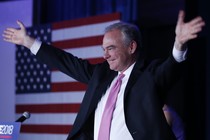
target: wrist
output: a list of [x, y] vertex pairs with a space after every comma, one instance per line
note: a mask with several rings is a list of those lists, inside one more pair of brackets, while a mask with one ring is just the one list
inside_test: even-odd
[[185, 51], [187, 48], [187, 46], [185, 45], [186, 44], [179, 41], [178, 40], [176, 37], [175, 41], [174, 46], [177, 50], [181, 51]]
[[23, 46], [24, 46], [30, 49], [33, 44], [35, 40], [35, 39], [29, 36], [26, 36], [24, 40]]

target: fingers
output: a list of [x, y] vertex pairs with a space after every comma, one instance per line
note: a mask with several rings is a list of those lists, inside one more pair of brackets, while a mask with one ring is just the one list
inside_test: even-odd
[[6, 28], [8, 29], [4, 30], [2, 35], [4, 40], [10, 42], [12, 42], [13, 38], [15, 37], [18, 30], [14, 28]]
[[13, 28], [8, 28], [3, 32], [12, 33], [16, 32], [17, 29]]
[[13, 35], [8, 34], [4, 34], [2, 35], [4, 40], [10, 42], [11, 42]]
[[190, 29], [191, 27], [191, 32], [192, 34], [196, 34], [202, 30], [202, 28], [205, 24], [205, 23], [201, 17], [196, 17], [196, 18], [190, 21], [189, 23]]
[[196, 27], [198, 28], [194, 28], [191, 30], [191, 34], [195, 34], [199, 33], [202, 29], [201, 27]]
[[6, 41], [11, 41], [13, 36], [13, 32], [12, 32], [9, 30], [5, 30], [2, 36], [4, 37], [2, 38]]
[[6, 42], [11, 42], [11, 38], [4, 37], [3, 40], [8, 41]]
[[6, 38], [11, 38], [13, 34], [13, 31], [10, 29], [6, 29], [3, 33], [3, 37]]
[[188, 38], [188, 40], [191, 40], [197, 38], [198, 35], [196, 34], [191, 34]]
[[195, 18], [188, 23], [192, 26], [204, 26], [205, 24], [205, 23], [201, 17], [197, 17]]

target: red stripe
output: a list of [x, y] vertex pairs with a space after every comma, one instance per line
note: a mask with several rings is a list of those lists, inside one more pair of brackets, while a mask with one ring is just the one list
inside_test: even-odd
[[87, 86], [85, 84], [78, 82], [67, 82], [63, 83], [51, 83], [51, 88], [52, 92], [65, 91], [82, 91], [86, 90]]
[[26, 133], [44, 133], [59, 134], [67, 134], [71, 131], [72, 127], [72, 125], [28, 125], [24, 124], [22, 125], [21, 126], [21, 132]]
[[61, 49], [66, 49], [73, 48], [84, 47], [89, 46], [100, 45], [102, 44], [103, 34], [102, 36], [98, 36], [88, 37], [75, 39], [67, 40], [53, 42], [52, 45], [55, 46], [59, 47]]
[[16, 105], [16, 113], [21, 113], [26, 111], [26, 110], [32, 113], [76, 113], [78, 112], [80, 108], [80, 104], [78, 103], [79, 104], [74, 103], [76, 104], [39, 104], [33, 105], [35, 104], [20, 105]]
[[120, 13], [112, 13], [114, 14], [109, 14], [97, 16], [90, 17], [77, 19], [73, 20], [64, 21], [60, 22], [53, 23], [52, 25], [52, 29], [59, 29], [63, 28], [72, 27], [86, 25], [99, 23], [111, 21], [120, 19]]
[[92, 64], [96, 64], [104, 62], [106, 60], [103, 58], [91, 58], [87, 60]]

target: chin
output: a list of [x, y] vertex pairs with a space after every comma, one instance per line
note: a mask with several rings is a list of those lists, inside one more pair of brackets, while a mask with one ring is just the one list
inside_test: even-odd
[[110, 69], [116, 71], [118, 71], [118, 69], [114, 67], [111, 67], [110, 65]]

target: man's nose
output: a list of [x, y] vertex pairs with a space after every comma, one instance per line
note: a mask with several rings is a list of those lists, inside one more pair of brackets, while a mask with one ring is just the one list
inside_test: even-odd
[[104, 51], [103, 57], [104, 59], [108, 59], [110, 55], [109, 55], [107, 51]]

